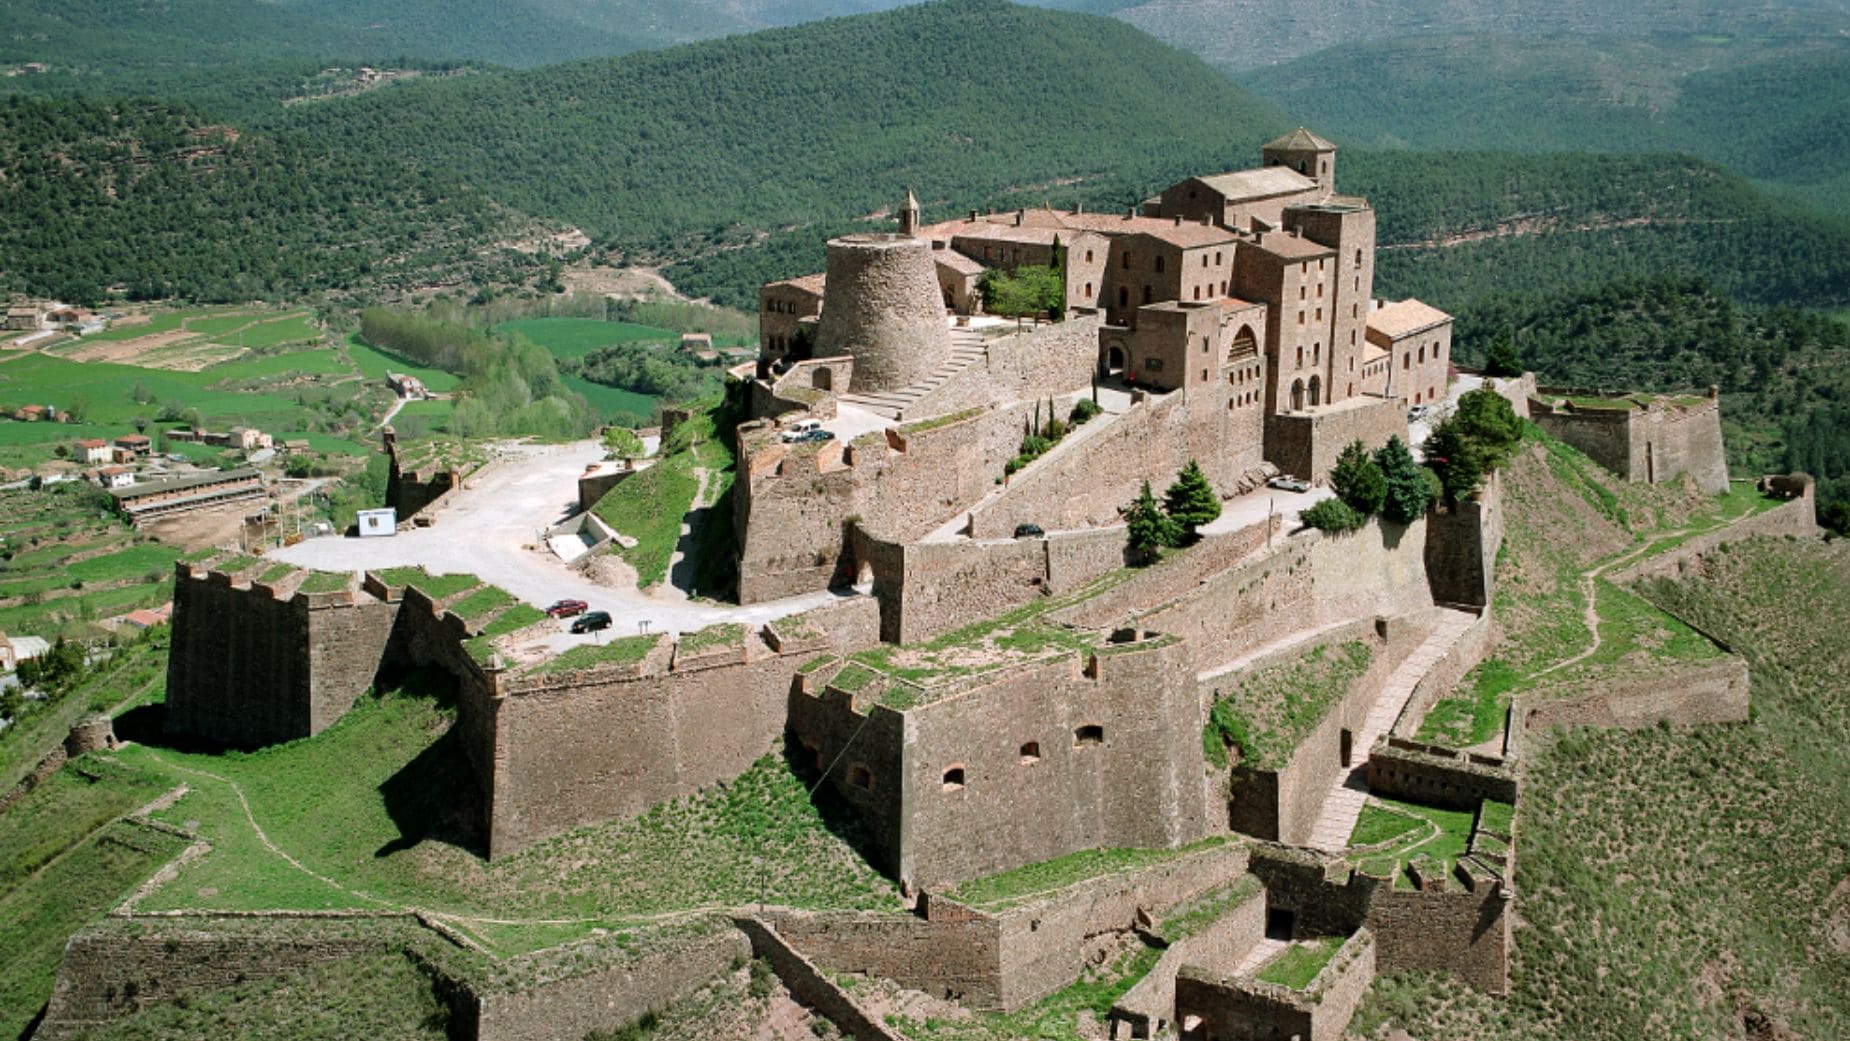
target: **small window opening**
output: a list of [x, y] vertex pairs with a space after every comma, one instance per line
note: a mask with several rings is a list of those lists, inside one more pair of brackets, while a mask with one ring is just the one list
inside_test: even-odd
[[1019, 758], [1021, 765], [1030, 765], [1039, 761], [1041, 757], [1040, 747], [1037, 741], [1030, 741], [1021, 745], [1019, 751]]
[[851, 785], [858, 788], [871, 791], [874, 786], [874, 779], [870, 769], [865, 764], [856, 763], [851, 766], [848, 778]]
[[1087, 724], [1076, 728], [1074, 736], [1075, 746], [1095, 746], [1104, 744], [1104, 738], [1102, 725], [1094, 724]]
[[946, 769], [943, 774], [943, 791], [948, 792], [955, 792], [963, 790], [965, 786], [965, 770], [963, 766], [957, 765]]

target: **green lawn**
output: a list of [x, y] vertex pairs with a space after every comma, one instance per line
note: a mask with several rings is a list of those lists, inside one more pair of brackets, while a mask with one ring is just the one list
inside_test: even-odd
[[605, 419], [623, 425], [648, 426], [654, 418], [661, 399], [632, 391], [593, 382], [577, 376], [567, 375], [561, 377], [567, 387], [583, 396], [590, 405]]
[[1257, 975], [1258, 980], [1298, 990], [1306, 988], [1333, 958], [1344, 941], [1338, 937], [1324, 937], [1309, 941], [1294, 943], [1263, 967]]
[[662, 460], [616, 485], [593, 508], [598, 517], [618, 532], [637, 540], [635, 547], [617, 546], [614, 550], [637, 571], [639, 587], [646, 588], [660, 584], [667, 577], [671, 557], [679, 539], [681, 524], [693, 503], [699, 486], [691, 453], [680, 453]]
[[159, 574], [163, 580], [170, 576], [179, 554], [177, 549], [157, 543], [144, 543], [113, 553], [70, 564], [68, 570], [71, 576], [87, 583], [138, 579], [150, 574]]
[[959, 883], [950, 894], [954, 899], [970, 905], [993, 909], [1009, 906], [1097, 877], [1170, 861], [1184, 854], [1234, 841], [1228, 837], [1214, 837], [1179, 849], [1137, 848], [1105, 848], [1085, 850], [992, 875]]
[[[178, 329], [186, 322], [191, 329], [196, 326], [192, 323], [224, 321], [224, 316], [234, 314], [251, 315], [250, 309], [220, 306], [186, 311], [172, 311], [155, 314], [150, 322], [114, 327], [84, 339], [89, 340], [121, 341]], [[240, 323], [250, 321], [249, 317], [235, 319]]]
[[554, 317], [522, 319], [504, 322], [494, 327], [495, 333], [520, 333], [560, 358], [580, 358], [602, 347], [620, 343], [643, 342], [659, 342], [671, 348], [678, 346], [682, 334], [667, 329], [629, 323], [586, 318]]
[[1416, 857], [1425, 856], [1439, 861], [1448, 877], [1458, 857], [1466, 851], [1474, 822], [1473, 811], [1450, 810], [1372, 796], [1350, 838], [1350, 846], [1358, 846], [1383, 841], [1382, 836], [1395, 826], [1388, 818], [1399, 817], [1408, 822], [1403, 839], [1384, 850], [1368, 854], [1360, 865], [1374, 874], [1392, 874], [1398, 887], [1410, 886], [1405, 867]]
[[641, 661], [660, 641], [660, 636], [634, 635], [614, 638], [602, 643], [592, 643], [575, 646], [556, 657], [544, 661], [535, 671], [543, 673], [557, 673], [590, 668], [610, 664], [627, 664]]

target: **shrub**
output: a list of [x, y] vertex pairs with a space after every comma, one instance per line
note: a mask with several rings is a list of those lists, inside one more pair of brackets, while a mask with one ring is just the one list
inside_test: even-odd
[[1340, 499], [1326, 499], [1301, 512], [1300, 518], [1305, 524], [1325, 532], [1336, 534], [1351, 532], [1360, 528], [1367, 519], [1364, 515]]
[[1074, 405], [1069, 415], [1069, 423], [1074, 426], [1082, 425], [1102, 411], [1101, 407], [1089, 398], [1081, 398]]

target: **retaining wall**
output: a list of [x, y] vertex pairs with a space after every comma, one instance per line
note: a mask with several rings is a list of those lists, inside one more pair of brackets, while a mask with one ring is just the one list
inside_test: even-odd
[[1176, 1014], [1178, 1022], [1198, 1019], [1201, 1036], [1252, 1041], [1293, 1038], [1303, 1041], [1338, 1041], [1374, 979], [1378, 967], [1375, 940], [1368, 929], [1360, 929], [1346, 939], [1337, 953], [1304, 990], [1296, 990], [1248, 978], [1234, 977], [1191, 965], [1183, 969], [1176, 980]]
[[1263, 936], [1265, 923], [1265, 903], [1263, 887], [1257, 889], [1221, 917], [1194, 934], [1170, 944], [1162, 953], [1155, 967], [1114, 1004], [1111, 1011], [1112, 1037], [1149, 1038], [1164, 1034], [1175, 1020], [1175, 992], [1177, 975], [1184, 966], [1237, 966]]
[[1608, 578], [1617, 583], [1627, 584], [1643, 578], [1678, 578], [1703, 557], [1725, 545], [1759, 535], [1816, 538], [1822, 533], [1816, 521], [1815, 483], [1807, 474], [1777, 477], [1780, 481], [1790, 481], [1799, 490], [1794, 498], [1778, 506], [1734, 522], [1719, 530], [1690, 538], [1679, 545], [1609, 574]]
[[1582, 685], [1562, 684], [1533, 690], [1516, 698], [1511, 719], [1523, 729], [1545, 729], [1559, 725], [1582, 725], [1615, 727], [1641, 727], [1663, 722], [1686, 725], [1738, 722], [1748, 719], [1751, 678], [1746, 660], [1732, 655], [1714, 660], [1649, 669], [1636, 669], [1600, 678], [1593, 690], [1585, 690]]
[[1474, 809], [1485, 799], [1514, 804], [1518, 794], [1518, 778], [1503, 759], [1390, 737], [1372, 749], [1366, 766], [1367, 784], [1372, 793], [1423, 804], [1458, 809]]
[[739, 918], [736, 923], [749, 939], [754, 954], [767, 960], [793, 996], [832, 1022], [847, 1035], [861, 1041], [905, 1041], [902, 1035], [884, 1026], [781, 937], [770, 924], [751, 918]]

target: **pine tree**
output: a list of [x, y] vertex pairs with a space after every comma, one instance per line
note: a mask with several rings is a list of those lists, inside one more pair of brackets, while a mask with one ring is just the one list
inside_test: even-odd
[[1197, 528], [1216, 519], [1222, 513], [1219, 498], [1196, 461], [1191, 459], [1180, 472], [1175, 482], [1165, 492], [1165, 511], [1169, 519], [1192, 541], [1198, 537]]
[[1375, 459], [1385, 478], [1386, 488], [1381, 514], [1386, 520], [1400, 524], [1410, 523], [1424, 515], [1433, 498], [1432, 489], [1420, 465], [1416, 463], [1404, 442], [1394, 435], [1376, 454]]
[[1360, 440], [1356, 440], [1342, 450], [1330, 476], [1330, 483], [1337, 496], [1356, 513], [1365, 518], [1380, 512], [1387, 490], [1386, 479], [1379, 466]]
[[1157, 559], [1162, 548], [1174, 542], [1174, 522], [1163, 513], [1153, 495], [1149, 483], [1145, 480], [1139, 497], [1121, 511], [1127, 522], [1127, 539], [1132, 561], [1139, 564], [1150, 563]]
[[1499, 332], [1488, 348], [1484, 371], [1488, 375], [1498, 377], [1511, 377], [1520, 376], [1523, 371], [1523, 364], [1511, 332], [1506, 330]]

